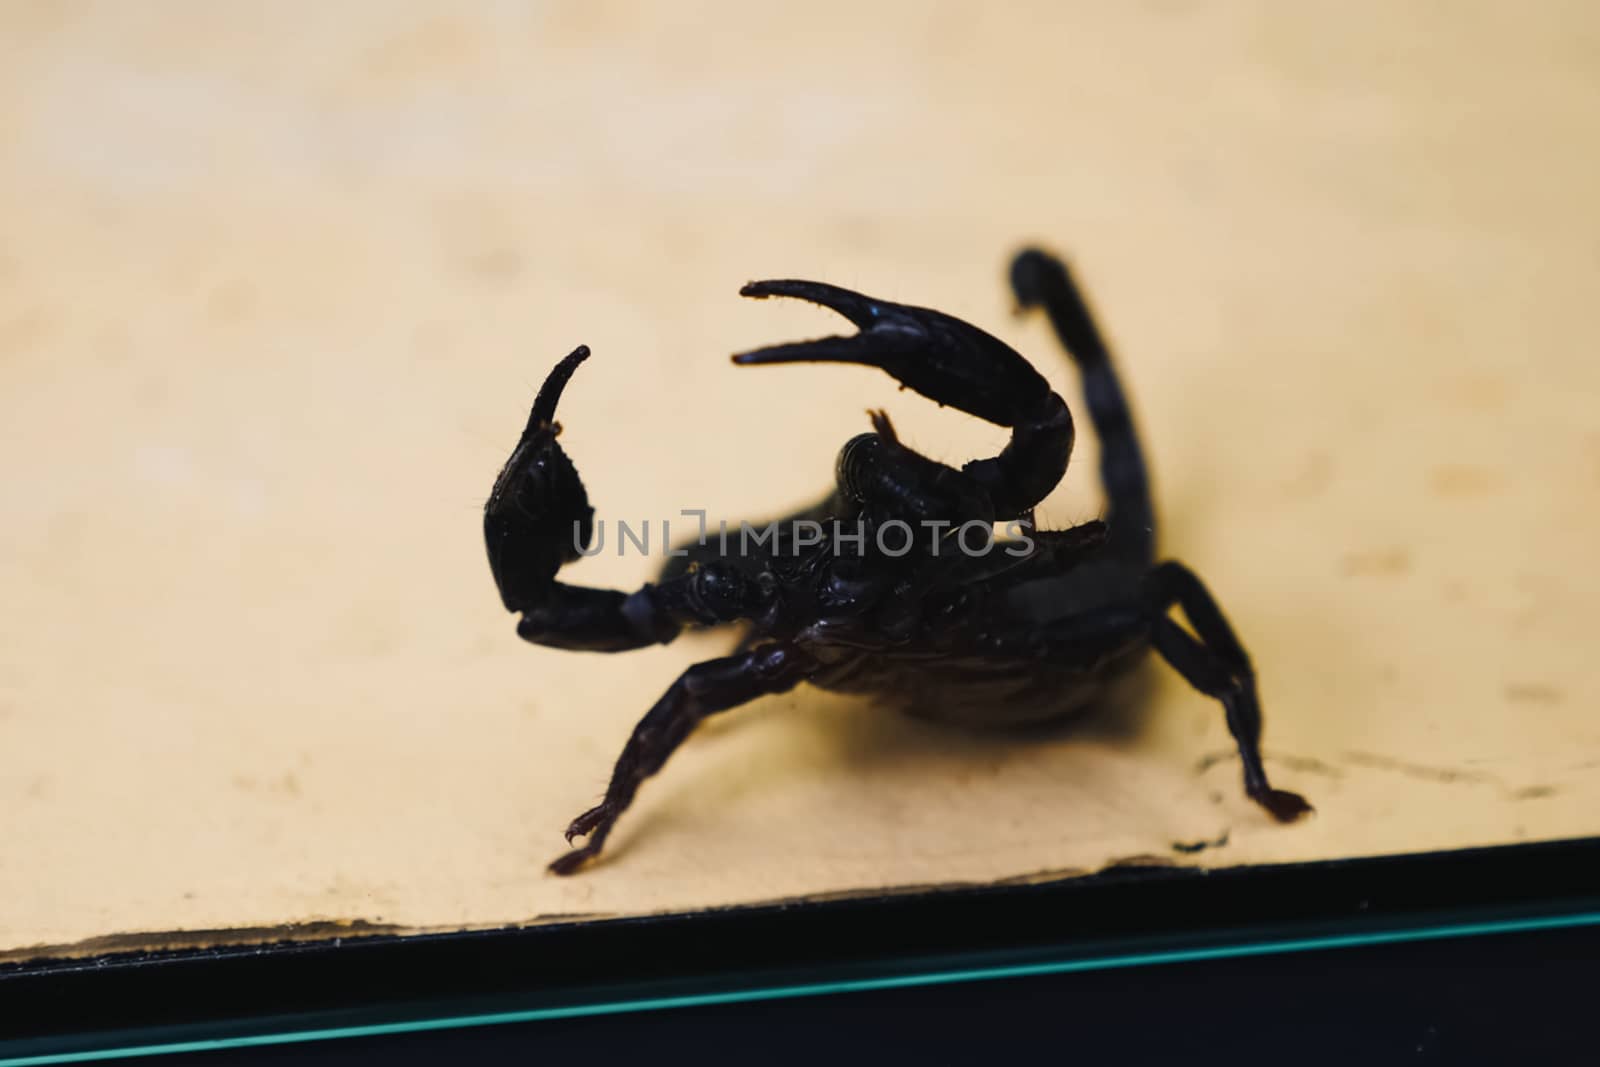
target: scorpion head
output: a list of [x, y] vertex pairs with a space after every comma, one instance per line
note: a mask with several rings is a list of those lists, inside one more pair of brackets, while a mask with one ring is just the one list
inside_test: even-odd
[[771, 607], [778, 594], [778, 581], [771, 571], [759, 565], [723, 560], [694, 567], [691, 594], [697, 604], [711, 617], [720, 619], [758, 616]]

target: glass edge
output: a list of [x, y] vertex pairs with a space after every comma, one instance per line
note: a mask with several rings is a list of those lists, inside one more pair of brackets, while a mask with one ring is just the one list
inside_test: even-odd
[[1566, 914], [1412, 926], [1391, 929], [1098, 955], [1090, 957], [937, 969], [898, 975], [760, 985], [679, 995], [620, 999], [579, 1004], [483, 1013], [462, 1013], [349, 1026], [291, 1029], [209, 1038], [37, 1053], [12, 1056], [0, 1049], [0, 1067], [16, 1067], [76, 1063], [364, 1037], [375, 1037], [603, 1015], [980, 981], [1312, 951], [1452, 938], [1530, 932], [1600, 925], [1600, 909]]

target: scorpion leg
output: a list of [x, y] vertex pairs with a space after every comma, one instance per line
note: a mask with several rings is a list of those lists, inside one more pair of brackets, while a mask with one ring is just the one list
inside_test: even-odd
[[990, 496], [994, 518], [1003, 521], [1023, 516], [1058, 483], [1066, 468], [1074, 438], [1073, 421], [1064, 401], [1023, 357], [994, 337], [966, 323], [933, 310], [895, 304], [822, 283], [797, 280], [770, 280], [749, 283], [740, 292], [749, 297], [789, 296], [807, 300], [838, 312], [858, 327], [858, 334], [769, 347], [733, 356], [734, 362], [743, 365], [801, 362], [845, 362], [880, 367], [907, 387], [942, 405], [948, 405], [1012, 430], [1011, 440], [999, 456], [970, 462], [961, 469]]
[[771, 644], [693, 666], [683, 673], [638, 723], [620, 755], [602, 801], [573, 820], [565, 834], [569, 844], [579, 836], [587, 838], [582, 846], [556, 859], [549, 867], [555, 874], [570, 875], [598, 854], [620, 815], [629, 807], [643, 781], [660, 770], [671, 754], [704, 717], [742, 705], [763, 695], [785, 692], [801, 682], [814, 663], [792, 644]]
[[[1181, 564], [1169, 561], [1152, 570], [1148, 579], [1155, 609], [1161, 612], [1152, 634], [1152, 644], [1165, 660], [1196, 689], [1222, 702], [1230, 731], [1240, 752], [1246, 793], [1280, 822], [1291, 822], [1313, 809], [1300, 794], [1273, 788], [1268, 780], [1259, 748], [1262, 720], [1253, 665], [1218, 605], [1196, 575]], [[1164, 614], [1173, 603], [1180, 607], [1201, 640], [1194, 638]]]
[[1128, 406], [1106, 344], [1080, 290], [1064, 261], [1037, 249], [1028, 249], [1016, 256], [1011, 267], [1011, 284], [1021, 309], [1044, 308], [1060, 341], [1080, 370], [1087, 407], [1101, 445], [1101, 476], [1109, 502], [1110, 551], [1148, 565], [1154, 554], [1154, 516], [1147, 469]]
[[623, 651], [672, 640], [685, 624], [709, 624], [739, 618], [759, 593], [734, 574], [718, 570], [642, 588], [633, 593], [559, 583], [554, 579], [561, 566], [578, 558], [593, 538], [593, 510], [575, 466], [556, 440], [561, 428], [553, 419], [562, 392], [577, 367], [590, 355], [582, 345], [555, 366], [540, 389], [519, 442], [498, 477], [484, 511], [484, 534], [492, 573], [507, 610], [523, 613], [517, 630], [525, 640], [566, 650]]
[[[1262, 720], [1254, 674], [1246, 654], [1212, 598], [1192, 573], [1177, 563], [1164, 563], [1149, 574], [1146, 597], [1128, 597], [1117, 592], [1130, 580], [1123, 563], [1115, 562], [1088, 585], [1081, 584], [1096, 566], [1074, 567], [1056, 579], [1028, 580], [1012, 589], [1008, 599], [1017, 619], [1013, 625], [988, 637], [985, 645], [973, 652], [985, 657], [1046, 659], [1109, 680], [1134, 663], [1133, 653], [1152, 646], [1191, 686], [1221, 702], [1243, 763], [1245, 792], [1280, 822], [1290, 822], [1313, 809], [1301, 795], [1270, 786], [1259, 748]], [[1165, 614], [1176, 603], [1203, 640], [1197, 640]], [[1064, 615], [1051, 614], [1063, 603], [1084, 603], [1107, 597], [1094, 607]]]
[[[1038, 249], [1027, 249], [1013, 259], [1011, 283], [1021, 308], [1042, 307], [1082, 375], [1087, 406], [1101, 442], [1101, 474], [1109, 502], [1107, 551], [1120, 558], [1147, 564], [1154, 552], [1154, 516], [1147, 470], [1131, 416], [1106, 344], [1066, 263]], [[1253, 665], [1211, 594], [1191, 571], [1174, 561], [1156, 567], [1147, 578], [1160, 614], [1151, 636], [1153, 646], [1193, 687], [1223, 702], [1229, 727], [1240, 751], [1247, 793], [1280, 821], [1292, 821], [1312, 809], [1300, 795], [1270, 787], [1258, 748], [1262, 722]], [[1164, 616], [1173, 603], [1180, 606], [1204, 644]]]

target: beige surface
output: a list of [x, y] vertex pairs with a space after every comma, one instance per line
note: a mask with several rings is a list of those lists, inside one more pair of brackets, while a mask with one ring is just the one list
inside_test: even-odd
[[[1229, 845], [1184, 862], [1238, 863], [1439, 848], [1600, 832], [1596, 524], [1599, 515], [1600, 9], [1582, 3], [938, 5], [687, 5], [115, 4], [7, 4], [0, 18], [0, 949], [145, 933], [343, 921], [437, 928], [1085, 870], [1230, 831]], [[1236, 762], [1196, 768], [1229, 745], [1216, 707], [1156, 670], [1145, 714], [1072, 736], [977, 740], [802, 691], [712, 723], [647, 788], [600, 866], [572, 881], [544, 875], [566, 820], [593, 800], [631, 723], [681, 667], [722, 645], [707, 637], [613, 660], [526, 647], [498, 605], [479, 543], [479, 508], [544, 370], [579, 341], [596, 350], [563, 405], [568, 442], [603, 516], [639, 520], [692, 506], [753, 517], [812, 497], [868, 405], [885, 405], [914, 445], [957, 460], [995, 446], [1002, 435], [857, 368], [731, 369], [727, 352], [835, 328], [824, 312], [737, 300], [749, 277], [810, 275], [966, 316], [1019, 345], [1064, 389], [1076, 386], [1040, 322], [1010, 320], [1000, 270], [1011, 247], [1033, 237], [1071, 251], [1118, 346], [1155, 464], [1167, 548], [1208, 576], [1262, 665], [1271, 771], [1319, 805], [1308, 825], [1274, 828], [1239, 796]], [[1057, 524], [1097, 513], [1088, 447], [1045, 512]], [[651, 562], [605, 557], [575, 571], [583, 580], [634, 585]]]

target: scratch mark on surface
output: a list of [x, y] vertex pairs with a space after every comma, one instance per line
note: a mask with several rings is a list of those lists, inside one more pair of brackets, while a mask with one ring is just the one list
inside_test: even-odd
[[[1282, 766], [1297, 772], [1318, 774], [1333, 778], [1342, 778], [1344, 773], [1340, 768], [1315, 758], [1285, 754], [1263, 754], [1263, 758], [1266, 763]], [[1200, 759], [1197, 765], [1197, 771], [1202, 773], [1221, 763], [1238, 760], [1237, 749], [1230, 748], [1207, 754]]]
[[1229, 830], [1224, 830], [1220, 836], [1214, 840], [1208, 841], [1203, 840], [1191, 842], [1173, 842], [1171, 846], [1174, 851], [1184, 854], [1195, 854], [1210, 849], [1218, 849], [1226, 846], [1229, 842], [1230, 834]]
[[1436, 767], [1408, 762], [1376, 754], [1352, 751], [1343, 754], [1344, 761], [1356, 766], [1389, 771], [1424, 780], [1447, 784], [1459, 782], [1477, 784], [1499, 784], [1498, 779], [1485, 772], [1464, 770], [1446, 767]]

